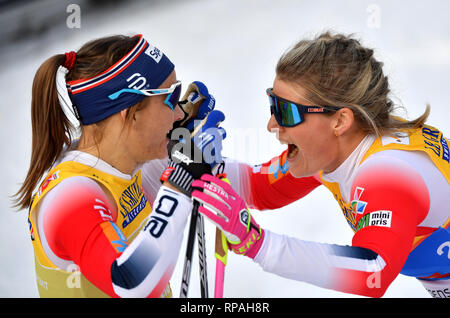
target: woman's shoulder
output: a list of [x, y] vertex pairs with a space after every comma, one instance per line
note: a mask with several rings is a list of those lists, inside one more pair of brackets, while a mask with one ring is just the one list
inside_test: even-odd
[[431, 171], [438, 171], [437, 167], [435, 166], [433, 162], [425, 152], [421, 151], [414, 151], [395, 149], [388, 149], [390, 150], [385, 150], [372, 154], [362, 163], [358, 169], [358, 172], [366, 170], [375, 170], [382, 174], [384, 168], [395, 168], [403, 170], [408, 170], [415, 171], [425, 177], [430, 174]]

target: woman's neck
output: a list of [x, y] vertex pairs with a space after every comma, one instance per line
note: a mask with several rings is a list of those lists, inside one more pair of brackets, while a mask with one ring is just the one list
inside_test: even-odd
[[323, 169], [323, 173], [329, 173], [335, 171], [353, 152], [367, 135], [366, 133], [360, 130], [356, 130], [348, 134], [338, 137], [336, 141], [337, 143], [337, 150], [335, 158], [329, 166]]
[[131, 156], [127, 156], [126, 151], [123, 150], [124, 148], [120, 146], [120, 140], [116, 140], [116, 142], [113, 142], [104, 137], [100, 143], [95, 143], [89, 142], [82, 136], [78, 145], [77, 150], [87, 153], [100, 159], [104, 161], [119, 171], [125, 174], [132, 175], [137, 168], [138, 164], [132, 160]]

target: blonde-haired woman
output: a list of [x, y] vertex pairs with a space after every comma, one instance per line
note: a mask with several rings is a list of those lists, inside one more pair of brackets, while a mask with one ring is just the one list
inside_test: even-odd
[[[55, 55], [43, 63], [35, 75], [32, 93], [32, 154], [28, 174], [17, 196], [17, 207], [29, 209], [29, 224], [34, 251], [38, 290], [41, 297], [149, 297], [172, 296], [168, 283], [177, 259], [187, 218], [192, 210], [192, 202], [186, 184], [180, 187], [168, 171], [163, 186], [158, 177], [141, 173], [140, 166], [149, 160], [167, 158], [168, 133], [176, 122], [186, 117], [178, 105], [182, 82], [177, 81], [174, 65], [165, 54], [141, 35], [131, 36], [117, 35], [94, 40], [83, 45], [78, 51]], [[61, 103], [71, 106], [81, 125], [81, 138], [73, 141], [73, 129]], [[174, 164], [177, 169], [190, 176], [190, 172]]]
[[[256, 200], [247, 198], [241, 199], [230, 185], [209, 175], [193, 183], [198, 189], [192, 196], [204, 204], [200, 212], [213, 221], [227, 236], [230, 249], [250, 257], [266, 271], [285, 277], [344, 292], [380, 298], [399, 273], [418, 278], [433, 297], [450, 297], [450, 262], [449, 258], [450, 238], [450, 173], [448, 141], [438, 129], [425, 124], [430, 108], [416, 120], [408, 121], [393, 115], [394, 104], [389, 97], [388, 79], [382, 71], [383, 64], [374, 58], [374, 51], [365, 47], [351, 36], [327, 32], [311, 40], [302, 40], [279, 59], [273, 87], [267, 90], [272, 115], [267, 126], [270, 131], [277, 130], [280, 141], [288, 145], [288, 150], [270, 162], [255, 168], [258, 172], [258, 188], [251, 191], [251, 198], [266, 198]], [[332, 192], [354, 234], [350, 247], [312, 242], [277, 234], [260, 227], [250, 215], [246, 207], [265, 209], [277, 206], [279, 200], [284, 205], [300, 198], [319, 185], [324, 185]], [[314, 214], [320, 219], [320, 204]]]

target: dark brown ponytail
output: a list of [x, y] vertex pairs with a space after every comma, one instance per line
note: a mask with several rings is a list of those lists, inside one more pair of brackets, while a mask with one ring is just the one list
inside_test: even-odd
[[70, 146], [72, 137], [71, 132], [73, 129], [70, 122], [65, 115], [59, 103], [56, 82], [56, 75], [58, 68], [65, 62], [65, 54], [60, 54], [47, 59], [39, 68], [34, 78], [32, 89], [31, 114], [32, 124], [32, 149], [29, 169], [25, 180], [16, 195], [17, 198], [15, 206], [21, 209], [28, 207], [31, 201], [33, 191], [41, 178], [44, 174], [54, 163], [61, 153], [64, 145]]
[[[31, 202], [33, 193], [40, 180], [60, 156], [65, 146], [70, 147], [72, 142], [75, 129], [65, 114], [59, 103], [56, 80], [57, 69], [66, 62], [66, 54], [60, 54], [49, 58], [40, 66], [35, 75], [32, 90], [31, 114], [32, 118], [32, 149], [29, 169], [23, 184], [15, 195], [14, 206], [20, 209], [28, 208]], [[138, 38], [120, 35], [101, 38], [88, 42], [77, 52], [73, 67], [66, 76], [66, 80], [73, 80], [92, 77], [106, 70], [128, 53], [137, 44]]]

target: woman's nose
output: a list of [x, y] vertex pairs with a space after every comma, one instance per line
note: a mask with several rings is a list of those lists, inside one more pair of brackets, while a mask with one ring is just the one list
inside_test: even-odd
[[274, 116], [275, 115], [271, 115], [271, 116], [267, 124], [267, 130], [272, 133], [272, 132], [279, 131], [281, 127], [278, 124]]
[[177, 105], [174, 110], [174, 122], [177, 121], [178, 121], [184, 118], [184, 112], [178, 104]]

